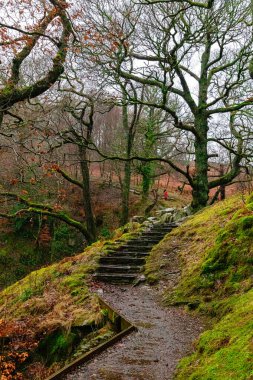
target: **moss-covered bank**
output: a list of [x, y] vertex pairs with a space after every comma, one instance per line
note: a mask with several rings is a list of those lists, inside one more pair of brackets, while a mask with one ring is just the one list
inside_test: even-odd
[[161, 281], [166, 285], [166, 270], [169, 266], [171, 256], [176, 251], [181, 271], [181, 276], [177, 285], [172, 287], [168, 285], [164, 293], [164, 302], [168, 305], [186, 304], [191, 308], [210, 317], [214, 327], [202, 334], [196, 345], [194, 354], [182, 360], [179, 366], [176, 378], [181, 380], [186, 379], [217, 380], [221, 379], [232, 380], [253, 378], [253, 265], [253, 197], [249, 197], [246, 201], [240, 197], [233, 197], [225, 201], [205, 209], [189, 219], [181, 226], [166, 237], [152, 253], [146, 267], [146, 273], [150, 282]]
[[[85, 249], [84, 253], [64, 259], [58, 263], [34, 272], [18, 282], [7, 288], [0, 293], [0, 313], [1, 365], [2, 373], [7, 368], [13, 368], [11, 374], [13, 379], [21, 373], [17, 379], [25, 378], [42, 379], [64, 364], [65, 360], [69, 360], [71, 356], [81, 354], [102, 340], [111, 335], [111, 328], [95, 294], [90, 291], [90, 286], [93, 282], [91, 275], [97, 267], [99, 256], [106, 254], [108, 242], [98, 242]], [[137, 231], [140, 225], [134, 223], [116, 231], [114, 238], [111, 243], [120, 238], [124, 239]]]

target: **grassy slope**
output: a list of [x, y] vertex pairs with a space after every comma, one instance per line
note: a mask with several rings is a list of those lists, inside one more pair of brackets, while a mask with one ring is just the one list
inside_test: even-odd
[[[90, 274], [94, 272], [99, 258], [102, 254], [106, 253], [106, 242], [98, 242], [85, 249], [82, 254], [64, 259], [58, 263], [31, 273], [23, 279], [12, 285], [0, 292], [0, 338], [6, 336], [3, 331], [6, 330], [6, 321], [15, 338], [16, 331], [11, 326], [22, 326], [22, 340], [26, 343], [30, 340], [35, 340], [40, 343], [51, 337], [55, 332], [60, 331], [66, 332], [66, 336], [70, 334], [72, 327], [98, 326], [103, 318], [98, 299], [95, 294], [90, 291], [89, 286], [91, 278]], [[134, 232], [138, 230], [139, 224], [133, 223], [122, 229], [120, 229], [115, 232], [114, 240], [120, 238], [123, 240], [128, 238]], [[51, 347], [54, 352], [58, 349], [56, 336], [55, 342], [51, 342], [54, 347]], [[10, 338], [12, 333], [7, 333]], [[47, 352], [50, 349], [48, 345]], [[27, 330], [29, 332], [26, 337]]]
[[[46, 324], [46, 328], [66, 324], [66, 315], [68, 315], [68, 323], [75, 323], [78, 315], [79, 319], [81, 314], [84, 319], [96, 315], [97, 303], [93, 296], [89, 294], [86, 282], [87, 275], [95, 268], [98, 255], [101, 244], [97, 243], [90, 248], [86, 249], [84, 253], [74, 257], [64, 259], [59, 263], [41, 269], [32, 273], [23, 279], [2, 291], [0, 295], [0, 317], [7, 315], [8, 319], [14, 320], [18, 318], [35, 318], [38, 328]], [[85, 299], [85, 307], [83, 308], [81, 304]]]
[[191, 218], [166, 238], [152, 254], [146, 268], [146, 272], [150, 281], [163, 280], [169, 263], [170, 252], [177, 250], [180, 260], [182, 275], [177, 286], [166, 288], [164, 297], [166, 304], [186, 304], [200, 312], [212, 316], [214, 323], [212, 329], [202, 334], [196, 345], [194, 354], [182, 360], [177, 373], [177, 379], [225, 380], [253, 379], [253, 236], [253, 198], [249, 198], [245, 205], [239, 197], [234, 197], [212, 207], [207, 208]]

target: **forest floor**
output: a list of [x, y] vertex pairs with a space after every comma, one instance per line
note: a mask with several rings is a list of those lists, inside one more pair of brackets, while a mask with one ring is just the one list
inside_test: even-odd
[[69, 380], [147, 380], [168, 380], [172, 379], [178, 362], [181, 358], [193, 350], [193, 342], [203, 330], [203, 324], [201, 320], [195, 316], [190, 315], [182, 308], [175, 307], [165, 308], [161, 305], [158, 289], [144, 285], [138, 287], [126, 286], [116, 286], [102, 284], [99, 293], [101, 297], [105, 300], [137, 327], [137, 331], [124, 338], [119, 342], [85, 365], [81, 366], [72, 373], [68, 374], [64, 379]]

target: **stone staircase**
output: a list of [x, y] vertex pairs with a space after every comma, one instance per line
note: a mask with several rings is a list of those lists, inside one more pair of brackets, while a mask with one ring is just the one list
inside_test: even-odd
[[141, 235], [126, 242], [118, 241], [108, 247], [106, 256], [100, 258], [98, 270], [94, 275], [94, 279], [98, 281], [127, 284], [132, 283], [137, 281], [141, 271], [146, 261], [146, 259], [154, 245], [158, 244], [162, 240], [164, 236], [177, 226], [175, 223], [165, 223], [161, 224], [155, 224], [147, 230], [142, 233]]

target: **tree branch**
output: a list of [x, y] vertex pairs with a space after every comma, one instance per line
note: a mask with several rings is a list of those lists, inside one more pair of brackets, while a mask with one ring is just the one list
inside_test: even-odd
[[[49, 0], [54, 6], [56, 12], [56, 16], [60, 17], [63, 29], [58, 46], [58, 50], [52, 61], [53, 61], [52, 67], [44, 77], [33, 84], [20, 88], [12, 85], [17, 85], [18, 81], [20, 65], [29, 54], [33, 50], [26, 45], [25, 50], [20, 51], [21, 56], [17, 55], [14, 59], [15, 64], [12, 70], [11, 79], [6, 87], [0, 90], [0, 111], [4, 111], [6, 110], [16, 103], [22, 101], [39, 96], [46, 91], [58, 80], [59, 76], [63, 73], [64, 69], [63, 65], [67, 55], [69, 38], [72, 32], [72, 26], [65, 9], [67, 6], [65, 0]], [[32, 47], [40, 36], [33, 36], [30, 41]]]
[[168, 164], [175, 170], [181, 174], [186, 177], [191, 185], [193, 184], [192, 178], [189, 173], [188, 171], [185, 171], [178, 166], [172, 161], [171, 160], [159, 157], [148, 157], [134, 156], [127, 158], [123, 158], [119, 156], [109, 156], [101, 152], [97, 147], [93, 145], [93, 149], [90, 145], [88, 148], [90, 150], [94, 150], [102, 157], [106, 160], [108, 160], [117, 161], [115, 160], [127, 162], [125, 161], [133, 161], [135, 160], [145, 162], [149, 162], [156, 161], [163, 162]]
[[191, 6], [196, 6], [202, 8], [209, 9], [213, 6], [214, 2], [214, 0], [208, 0], [208, 2], [206, 3], [199, 2], [195, 1], [187, 0], [144, 0], [146, 4], [152, 5], [150, 4], [168, 3], [186, 3], [190, 5]]
[[66, 172], [59, 168], [58, 168], [56, 169], [55, 170], [55, 171], [61, 174], [63, 178], [65, 178], [67, 181], [76, 185], [82, 189], [83, 189], [83, 184], [79, 181], [69, 176]]
[[77, 221], [70, 217], [62, 211], [55, 211], [53, 207], [50, 206], [31, 202], [24, 197], [14, 193], [8, 192], [2, 192], [0, 195], [15, 199], [17, 201], [27, 206], [27, 208], [20, 210], [13, 214], [0, 213], [0, 217], [9, 218], [14, 218], [20, 216], [21, 213], [33, 213], [48, 216], [60, 220], [64, 222], [70, 226], [77, 229], [84, 235], [88, 242], [92, 240], [90, 235], [87, 230], [81, 222]]

